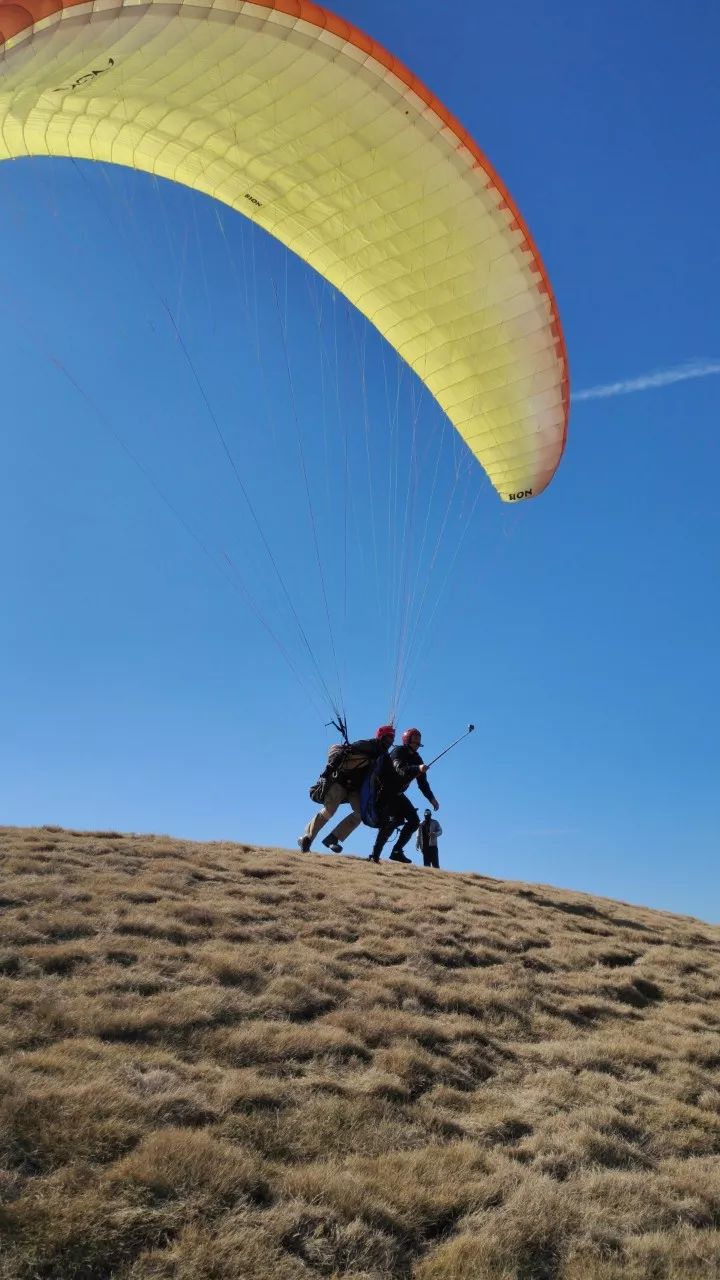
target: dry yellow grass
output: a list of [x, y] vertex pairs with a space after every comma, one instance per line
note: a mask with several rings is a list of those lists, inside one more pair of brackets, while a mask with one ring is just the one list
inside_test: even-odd
[[165, 837], [0, 828], [0, 1192], [1, 1280], [603, 1280], [718, 1280], [720, 1264], [720, 930], [697, 921], [544, 887], [231, 844], [195, 844]]

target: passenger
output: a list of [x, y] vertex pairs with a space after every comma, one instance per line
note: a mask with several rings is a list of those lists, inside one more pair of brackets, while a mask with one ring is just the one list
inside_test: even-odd
[[380, 821], [377, 837], [369, 860], [379, 862], [384, 845], [397, 828], [402, 827], [390, 854], [390, 860], [406, 863], [412, 862], [404, 852], [406, 844], [419, 826], [418, 812], [404, 793], [412, 781], [416, 781], [421, 792], [436, 810], [440, 807], [426, 779], [426, 767], [419, 753], [419, 748], [422, 744], [420, 731], [415, 727], [405, 731], [402, 736], [402, 746], [396, 747], [389, 755], [377, 774], [375, 804]]

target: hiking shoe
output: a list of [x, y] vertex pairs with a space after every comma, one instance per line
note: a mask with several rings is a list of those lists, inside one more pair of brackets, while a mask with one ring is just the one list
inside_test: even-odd
[[367, 860], [376, 863], [376, 864], [380, 862], [380, 854], [371, 853], [367, 858]]
[[389, 856], [391, 860], [407, 864], [411, 864], [411, 859], [405, 855], [405, 853], [400, 849], [394, 849]]
[[301, 851], [305, 853], [309, 851], [311, 846], [311, 842], [310, 838], [306, 836], [301, 836], [297, 842], [299, 847]]
[[333, 835], [329, 835], [320, 842], [329, 850], [335, 853], [341, 853], [343, 848], [343, 847]]

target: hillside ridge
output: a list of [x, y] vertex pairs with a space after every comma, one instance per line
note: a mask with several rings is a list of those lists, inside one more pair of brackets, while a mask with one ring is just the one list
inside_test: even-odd
[[170, 837], [46, 828], [0, 828], [0, 1230], [5, 1238], [0, 1280], [391, 1280], [715, 1280], [720, 1268], [720, 928], [688, 917], [546, 886], [228, 842], [201, 843]]

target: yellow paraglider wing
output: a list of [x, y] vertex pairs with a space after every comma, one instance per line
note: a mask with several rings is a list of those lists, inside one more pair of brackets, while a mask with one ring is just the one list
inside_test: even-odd
[[203, 191], [253, 219], [326, 277], [371, 321], [426, 384], [481, 463], [504, 501], [537, 495], [550, 481], [564, 448], [568, 410], [567, 360], [555, 302], [536, 249], [509, 195], [474, 141], [426, 87], [379, 45], [331, 13], [304, 0], [202, 0], [170, 5], [158, 0], [95, 0], [91, 3], [27, 0], [22, 5], [0, 0], [0, 159], [37, 154], [86, 158], [136, 167]]

